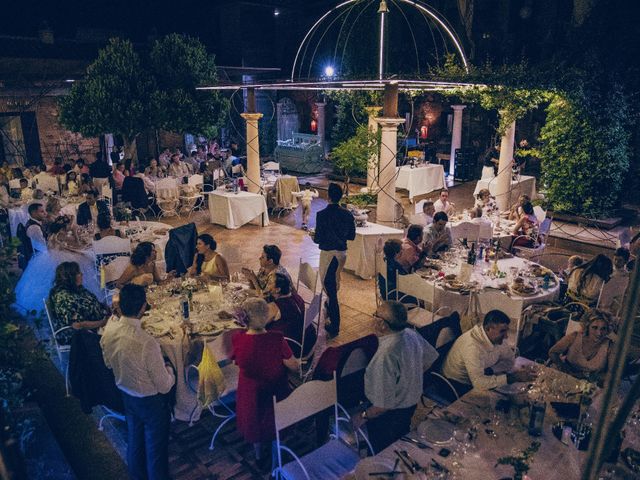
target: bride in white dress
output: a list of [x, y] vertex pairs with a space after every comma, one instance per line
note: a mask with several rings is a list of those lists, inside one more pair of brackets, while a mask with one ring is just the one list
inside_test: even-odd
[[66, 216], [59, 216], [49, 227], [49, 236], [47, 241], [48, 251], [37, 253], [32, 257], [15, 288], [16, 300], [14, 305], [20, 311], [29, 313], [40, 312], [44, 309], [43, 298], [47, 298], [52, 287], [57, 266], [63, 262], [77, 262], [83, 275], [85, 288], [86, 288], [100, 298], [101, 292], [92, 255], [82, 251], [87, 247], [79, 239], [76, 232], [71, 228], [71, 219]]

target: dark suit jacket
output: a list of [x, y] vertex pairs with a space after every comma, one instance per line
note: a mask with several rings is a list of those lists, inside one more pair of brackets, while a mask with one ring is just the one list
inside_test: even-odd
[[316, 229], [313, 241], [319, 245], [320, 250], [331, 251], [329, 250], [347, 251], [347, 241], [355, 239], [356, 230], [354, 217], [348, 210], [336, 204], [329, 204], [326, 208], [318, 212], [316, 216]]
[[[79, 225], [86, 225], [92, 221], [96, 223], [97, 219], [92, 219], [91, 215], [91, 211], [89, 206], [85, 201], [79, 205], [77, 215], [76, 223]], [[99, 214], [104, 212], [109, 213], [108, 203], [103, 200], [98, 200], [96, 203]]]

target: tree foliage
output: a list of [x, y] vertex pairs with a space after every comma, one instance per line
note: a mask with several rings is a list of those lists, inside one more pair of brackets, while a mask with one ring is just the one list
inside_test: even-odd
[[120, 134], [127, 141], [132, 141], [139, 133], [154, 125], [150, 113], [150, 100], [154, 87], [154, 80], [143, 65], [141, 58], [134, 50], [132, 43], [127, 40], [112, 38], [104, 49], [100, 50], [98, 57], [88, 68], [84, 79], [74, 83], [70, 93], [60, 99], [60, 122], [66, 128], [86, 136], [96, 136], [108, 133]]
[[373, 132], [370, 132], [367, 125], [362, 125], [357, 128], [355, 135], [349, 139], [342, 142], [332, 150], [332, 158], [336, 167], [342, 171], [345, 177], [345, 188], [347, 193], [351, 177], [355, 175], [362, 174], [366, 175], [369, 162], [372, 158], [376, 158], [379, 151], [379, 135]]
[[149, 54], [144, 56], [138, 54], [130, 41], [114, 38], [99, 52], [98, 57], [88, 68], [85, 76], [80, 82], [75, 82], [69, 94], [60, 100], [60, 121], [65, 128], [89, 136], [111, 133], [121, 135], [127, 144], [131, 144], [139, 134], [150, 128], [160, 128], [165, 130], [215, 136], [218, 125], [225, 119], [226, 103], [217, 93], [195, 90], [200, 84], [214, 84], [217, 80], [215, 63], [199, 40], [178, 34], [172, 34], [155, 42]]

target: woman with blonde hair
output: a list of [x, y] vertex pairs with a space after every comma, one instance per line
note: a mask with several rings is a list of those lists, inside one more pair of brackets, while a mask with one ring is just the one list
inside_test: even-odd
[[560, 339], [549, 351], [549, 356], [555, 366], [560, 370], [580, 378], [588, 378], [606, 373], [613, 359], [613, 342], [608, 336], [612, 330], [612, 318], [610, 314], [601, 310], [595, 309], [588, 313], [586, 319], [583, 323], [583, 331], [573, 332]]

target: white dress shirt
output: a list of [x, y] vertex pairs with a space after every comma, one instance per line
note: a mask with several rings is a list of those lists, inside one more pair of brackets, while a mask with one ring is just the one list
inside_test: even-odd
[[[32, 225], [28, 227], [26, 231], [26, 235], [30, 238], [33, 250], [40, 252], [44, 252], [48, 251], [47, 243], [43, 233], [42, 226], [41, 222], [37, 222], [37, 225]], [[37, 221], [33, 217], [32, 220]]]
[[120, 390], [134, 397], [144, 397], [167, 393], [175, 382], [174, 374], [165, 364], [159, 343], [141, 327], [141, 320], [124, 316], [119, 319], [112, 317], [107, 324], [100, 342], [102, 347], [104, 360], [107, 367], [113, 370], [116, 384]]
[[435, 212], [445, 212], [448, 216], [452, 215], [455, 211], [455, 207], [452, 203], [448, 201], [445, 203], [440, 199], [439, 199], [434, 202], [434, 206]]
[[[457, 339], [446, 358], [443, 367], [444, 376], [464, 384], [471, 385], [476, 389], [487, 390], [507, 384], [506, 372], [510, 371], [513, 367], [515, 359], [514, 351], [507, 344], [494, 345], [488, 338], [482, 325], [477, 325]], [[486, 375], [485, 370], [489, 368], [493, 370], [494, 375]]]

